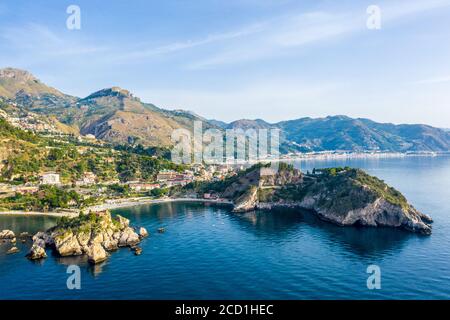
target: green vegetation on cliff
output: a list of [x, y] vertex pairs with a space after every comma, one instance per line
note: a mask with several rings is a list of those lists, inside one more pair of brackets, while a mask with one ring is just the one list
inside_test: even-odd
[[71, 232], [75, 234], [82, 232], [90, 234], [91, 231], [99, 231], [105, 228], [106, 223], [111, 225], [109, 226], [114, 226], [117, 230], [120, 228], [120, 224], [119, 220], [115, 219], [110, 219], [110, 216], [100, 215], [92, 212], [85, 214], [81, 214], [77, 217], [61, 217], [56, 225], [53, 230], [58, 230], [60, 234]]
[[22, 130], [13, 126], [10, 124], [4, 119], [0, 117], [0, 138], [11, 138], [25, 141], [33, 143], [35, 143], [39, 141], [38, 137], [33, 133], [28, 131]]
[[213, 191], [218, 193], [223, 197], [238, 202], [242, 201], [251, 188], [257, 187], [257, 198], [260, 203], [295, 202], [300, 202], [309, 197], [318, 197], [319, 206], [333, 211], [337, 214], [344, 214], [351, 210], [362, 208], [379, 198], [383, 199], [392, 204], [405, 208], [409, 206], [406, 199], [398, 190], [389, 186], [383, 181], [366, 173], [362, 170], [345, 167], [314, 169], [312, 174], [302, 174], [291, 165], [280, 163], [278, 171], [272, 176], [263, 176], [258, 173], [264, 166], [259, 164], [239, 173], [235, 176], [219, 182], [202, 184], [196, 188], [203, 192]]
[[20, 194], [18, 193], [13, 196], [0, 199], [0, 208], [8, 210], [44, 211], [49, 211], [58, 208], [67, 208], [70, 206], [81, 207], [84, 202], [75, 191], [70, 191], [52, 186], [44, 186], [46, 185], [40, 187], [39, 191], [34, 194]]
[[304, 176], [302, 183], [293, 185], [286, 185], [279, 189], [274, 190], [272, 194], [272, 198], [266, 196], [266, 200], [277, 202], [281, 200], [301, 201], [308, 197], [312, 197], [320, 195], [319, 206], [329, 209], [338, 214], [344, 214], [351, 210], [362, 208], [376, 200], [377, 198], [381, 198], [392, 204], [407, 208], [408, 204], [406, 198], [397, 190], [389, 186], [383, 181], [366, 173], [362, 170], [349, 168], [329, 168], [315, 171], [319, 173]]
[[232, 182], [228, 180], [223, 184], [228, 186], [219, 195], [234, 202], [234, 212], [244, 212], [254, 210], [258, 208], [269, 209], [279, 206], [291, 208], [299, 208], [309, 210], [321, 218], [342, 226], [356, 225], [377, 227], [382, 226], [397, 227], [427, 235], [431, 234], [431, 217], [418, 211], [408, 203], [405, 197], [398, 191], [381, 180], [366, 173], [360, 169], [344, 168], [331, 168], [316, 170], [311, 174], [301, 174], [299, 170], [286, 165], [280, 165], [281, 170], [268, 175], [262, 174], [260, 167], [252, 167]]
[[370, 189], [376, 193], [378, 197], [383, 198], [392, 204], [401, 206], [405, 209], [408, 205], [406, 198], [396, 189], [388, 185], [382, 180], [374, 176], [369, 175], [361, 170], [352, 170], [352, 174], [357, 182], [364, 186], [368, 186]]
[[140, 145], [132, 146], [108, 145], [80, 142], [72, 136], [48, 137], [32, 133], [13, 126], [0, 116], [0, 181], [18, 183], [37, 182], [41, 173], [52, 171], [60, 174], [63, 183], [73, 183], [81, 178], [85, 172], [93, 172], [97, 177], [99, 182], [119, 179], [124, 182], [138, 179], [147, 180], [152, 180], [160, 170], [166, 169], [182, 171], [187, 167], [183, 165], [176, 165], [167, 159], [167, 150], [159, 148], [146, 148]]

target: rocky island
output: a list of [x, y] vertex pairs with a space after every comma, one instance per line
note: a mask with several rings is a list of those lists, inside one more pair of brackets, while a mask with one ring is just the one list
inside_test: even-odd
[[87, 255], [89, 262], [94, 264], [102, 262], [108, 258], [108, 253], [116, 250], [120, 247], [130, 247], [139, 254], [143, 251], [137, 247], [142, 238], [146, 237], [148, 233], [142, 226], [137, 233], [129, 224], [129, 220], [119, 215], [113, 218], [108, 210], [94, 213], [82, 214], [74, 218], [62, 218], [57, 225], [44, 232], [39, 232], [33, 236], [33, 244], [28, 254], [28, 258], [34, 260], [46, 257], [45, 249], [49, 247], [56, 251], [62, 257], [71, 256]]
[[244, 212], [259, 209], [269, 210], [277, 207], [307, 209], [322, 219], [341, 226], [394, 227], [426, 235], [430, 235], [432, 231], [431, 225], [432, 221], [431, 217], [416, 210], [399, 191], [389, 186], [383, 181], [366, 173], [362, 170], [349, 168], [333, 168], [317, 170], [305, 174], [291, 166], [281, 162], [278, 170], [274, 171], [267, 165], [258, 164], [231, 178], [219, 182], [206, 184], [201, 187], [201, 191], [218, 193], [220, 197], [234, 201], [234, 212]]

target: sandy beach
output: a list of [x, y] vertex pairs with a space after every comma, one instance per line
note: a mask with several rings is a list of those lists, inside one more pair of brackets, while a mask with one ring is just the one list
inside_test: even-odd
[[5, 215], [15, 215], [36, 216], [43, 216], [62, 217], [66, 216], [70, 217], [74, 217], [78, 216], [79, 212], [45, 212], [25, 211], [0, 211], [0, 216]]
[[221, 199], [217, 200], [213, 199], [207, 199], [185, 198], [169, 198], [157, 199], [141, 198], [137, 198], [139, 199], [128, 200], [116, 202], [109, 203], [105, 203], [100, 205], [92, 206], [86, 209], [87, 210], [96, 212], [97, 211], [109, 210], [113, 209], [129, 207], [137, 206], [147, 204], [151, 204], [173, 202], [197, 202], [210, 203], [227, 204], [231, 204], [231, 202], [226, 200]]

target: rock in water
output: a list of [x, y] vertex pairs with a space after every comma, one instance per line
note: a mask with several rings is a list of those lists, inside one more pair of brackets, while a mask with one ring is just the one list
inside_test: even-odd
[[2, 230], [0, 233], [0, 239], [5, 239], [10, 240], [15, 238], [15, 235], [13, 231], [9, 230]]
[[51, 234], [43, 232], [37, 232], [32, 238], [33, 242], [39, 239], [40, 240], [42, 240], [45, 244], [50, 246], [54, 245], [54, 240], [51, 235]]
[[36, 260], [40, 259], [48, 257], [47, 256], [45, 252], [45, 249], [39, 246], [35, 245], [33, 245], [27, 257], [32, 260]]
[[95, 243], [89, 247], [88, 254], [88, 261], [93, 264], [96, 264], [105, 261], [107, 258], [107, 254], [102, 245], [98, 243]]
[[140, 227], [139, 231], [139, 235], [142, 239], [143, 238], [148, 236], [148, 232], [147, 231], [144, 227]]
[[107, 240], [102, 243], [103, 247], [108, 251], [114, 251], [118, 249], [118, 241], [113, 239], [111, 240]]
[[17, 247], [14, 247], [10, 248], [7, 252], [7, 254], [11, 254], [18, 253], [19, 251], [19, 249]]
[[119, 223], [121, 228], [124, 228], [129, 226], [129, 220], [119, 215], [117, 215], [116, 218]]
[[137, 255], [141, 255], [142, 253], [142, 248], [138, 247], [137, 246], [134, 250], [134, 254]]
[[36, 260], [44, 258], [48, 257], [47, 256], [45, 250], [45, 244], [44, 240], [40, 239], [41, 238], [36, 238], [28, 254], [27, 255], [28, 258], [32, 260]]
[[164, 233], [165, 232], [165, 228], [161, 227], [162, 228], [158, 228], [158, 233]]
[[139, 243], [140, 242], [139, 235], [135, 233], [133, 229], [129, 227], [127, 227], [122, 231], [118, 244], [119, 247], [131, 246], [130, 247], [135, 245]]
[[82, 249], [80, 245], [76, 236], [71, 231], [67, 231], [67, 232], [60, 234], [55, 235], [53, 239], [54, 239], [55, 248], [61, 256], [76, 256], [81, 255], [83, 254]]

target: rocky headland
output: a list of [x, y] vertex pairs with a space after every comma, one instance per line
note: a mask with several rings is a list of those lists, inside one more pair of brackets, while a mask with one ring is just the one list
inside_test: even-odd
[[209, 184], [202, 188], [219, 193], [219, 196], [233, 201], [235, 213], [260, 209], [269, 210], [276, 207], [304, 209], [308, 210], [322, 219], [341, 226], [394, 227], [426, 235], [430, 235], [432, 231], [431, 225], [432, 221], [431, 217], [416, 210], [399, 191], [389, 186], [383, 181], [366, 173], [362, 170], [349, 168], [334, 168], [315, 170], [311, 173], [304, 174], [290, 165], [280, 163], [279, 170], [272, 170], [266, 165], [256, 165], [236, 176], [216, 184]]

